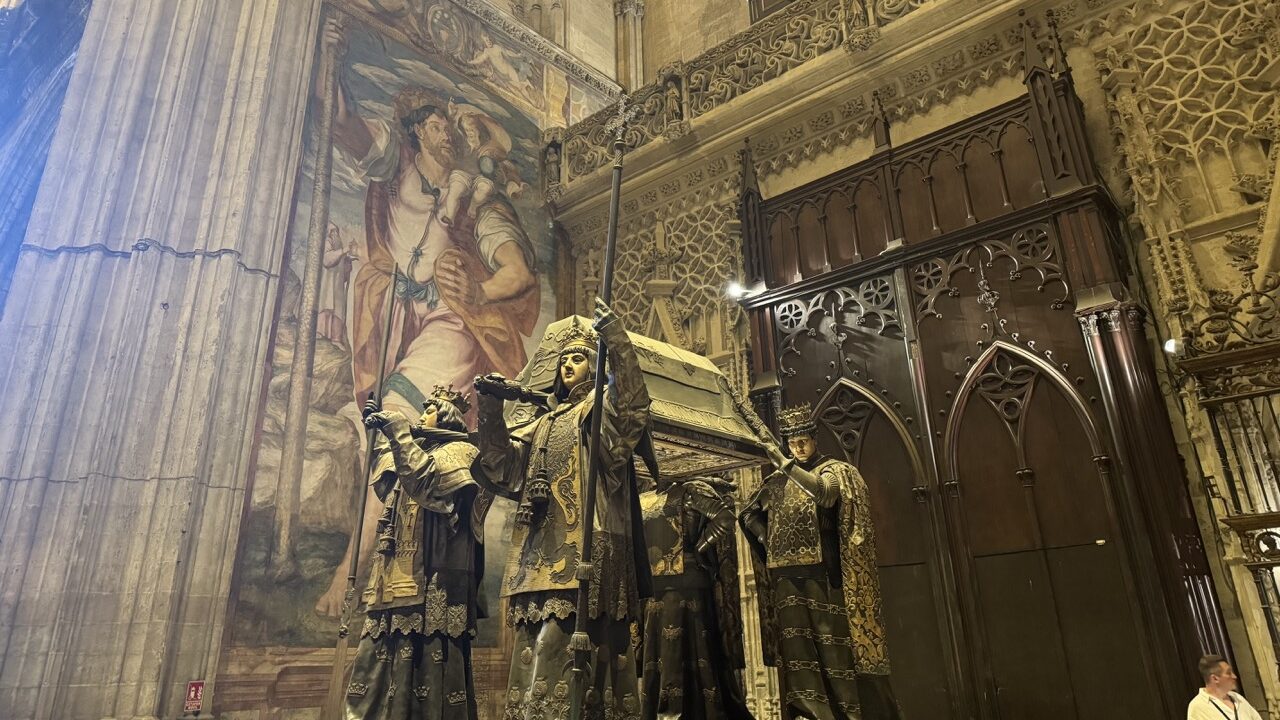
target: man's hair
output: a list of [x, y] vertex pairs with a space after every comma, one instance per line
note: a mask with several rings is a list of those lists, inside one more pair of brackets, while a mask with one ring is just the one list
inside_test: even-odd
[[433, 406], [437, 408], [437, 422], [436, 427], [440, 429], [466, 433], [468, 429], [463, 416], [456, 406], [449, 402], [444, 402], [429, 400], [424, 403], [424, 411]]
[[1208, 683], [1211, 675], [1218, 674], [1222, 664], [1228, 661], [1221, 655], [1213, 654], [1209, 654], [1203, 656], [1199, 661], [1198, 666], [1203, 682]]
[[448, 117], [445, 109], [433, 104], [426, 104], [404, 114], [401, 118], [401, 123], [411, 147], [416, 151], [421, 149], [419, 141], [414, 129], [433, 115], [437, 115], [447, 123]]

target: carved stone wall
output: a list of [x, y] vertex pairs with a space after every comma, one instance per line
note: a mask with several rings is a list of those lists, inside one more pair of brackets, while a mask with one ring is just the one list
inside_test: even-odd
[[1273, 271], [1278, 237], [1268, 221], [1276, 163], [1275, 65], [1278, 57], [1276, 4], [1264, 1], [1199, 0], [1172, 4], [1166, 14], [1137, 22], [1095, 52], [1117, 155], [1124, 172], [1120, 184], [1131, 205], [1136, 254], [1145, 271], [1143, 279], [1157, 310], [1158, 328], [1174, 357], [1170, 405], [1183, 411], [1188, 439], [1203, 482], [1192, 484], [1201, 509], [1205, 540], [1229, 562], [1218, 574], [1240, 603], [1239, 625], [1249, 638], [1272, 716], [1280, 711], [1280, 688], [1275, 682], [1277, 634], [1274, 630], [1275, 580], [1273, 558], [1259, 556], [1259, 532], [1280, 525], [1267, 498], [1276, 483], [1268, 461], [1278, 427], [1271, 400], [1280, 388], [1276, 301], [1280, 281]]
[[[623, 242], [649, 247], [648, 255], [625, 250], [619, 260], [619, 298], [632, 322], [646, 322], [659, 302], [648, 297], [636, 311], [632, 298], [659, 265], [651, 255], [678, 256], [682, 241], [698, 246], [702, 235], [676, 239], [671, 222], [728, 201], [737, 180], [737, 154], [749, 138], [763, 192], [773, 197], [870, 156], [873, 150], [877, 99], [892, 126], [895, 147], [1024, 93], [1020, 12], [1041, 30], [1056, 24], [1084, 108], [1090, 148], [1105, 180], [1131, 217], [1132, 232], [1122, 241], [1138, 272], [1130, 284], [1149, 301], [1158, 328], [1151, 346], [1161, 349], [1169, 339], [1184, 355], [1179, 368], [1159, 367], [1217, 590], [1244, 682], [1264, 694], [1273, 714], [1280, 712], [1280, 686], [1274, 681], [1275, 653], [1251, 570], [1236, 565], [1246, 546], [1218, 520], [1229, 515], [1221, 446], [1203, 399], [1280, 388], [1275, 305], [1280, 209], [1267, 213], [1277, 161], [1275, 138], [1276, 3], [1264, 0], [1019, 0], [974, 4], [953, 0], [861, 3], [835, 26], [829, 2], [798, 2], [700, 57], [663, 69], [668, 79], [632, 93], [640, 112], [625, 138], [629, 153], [622, 202]], [[581, 269], [604, 238], [608, 134], [604, 112], [565, 131], [563, 184], [557, 198], [558, 217], [571, 238], [579, 271], [578, 297], [591, 293], [596, 270]], [[677, 308], [687, 305], [681, 288], [669, 300]], [[741, 325], [723, 325], [725, 338], [744, 331]], [[1243, 354], [1212, 361], [1197, 360], [1224, 352]]]
[[741, 0], [708, 0], [694, 4], [673, 0], [646, 0], [644, 17], [645, 43], [643, 62], [643, 81], [650, 82], [669, 64], [689, 61], [747, 28], [749, 24], [748, 3]]

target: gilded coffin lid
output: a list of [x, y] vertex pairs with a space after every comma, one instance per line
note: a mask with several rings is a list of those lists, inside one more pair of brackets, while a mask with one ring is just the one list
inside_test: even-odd
[[[753, 433], [736, 413], [733, 400], [721, 390], [724, 374], [707, 358], [655, 339], [629, 332], [651, 399], [651, 414], [656, 453], [661, 471], [667, 477], [712, 473], [764, 462], [763, 455], [756, 445]], [[566, 339], [590, 326], [590, 320], [580, 316], [571, 316], [549, 324], [535, 353], [517, 379], [524, 386], [547, 391], [554, 383], [560, 349]], [[508, 422], [513, 426], [533, 419], [533, 406], [508, 403]], [[637, 463], [637, 468], [643, 472], [643, 463]]]

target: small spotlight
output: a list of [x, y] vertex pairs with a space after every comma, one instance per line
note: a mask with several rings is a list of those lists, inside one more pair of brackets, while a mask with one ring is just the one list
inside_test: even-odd
[[742, 284], [736, 281], [730, 281], [726, 287], [725, 292], [728, 297], [734, 300], [739, 300], [746, 296], [747, 290]]
[[1182, 351], [1182, 341], [1174, 338], [1169, 338], [1163, 345], [1164, 352], [1171, 355], [1180, 355]]

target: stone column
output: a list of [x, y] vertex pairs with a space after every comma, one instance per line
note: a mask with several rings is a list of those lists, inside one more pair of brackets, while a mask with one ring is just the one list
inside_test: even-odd
[[[0, 409], [0, 691], [0, 706], [7, 716], [66, 719], [179, 717], [187, 680], [214, 680], [269, 351], [269, 339], [309, 88], [320, 0], [114, 0], [93, 5], [9, 296], [0, 316], [0, 387], [8, 400]], [[208, 685], [206, 711], [216, 689]]]
[[615, 20], [617, 71], [617, 81], [628, 91], [634, 91], [644, 85], [643, 44], [643, 32], [644, 0], [614, 0]]

